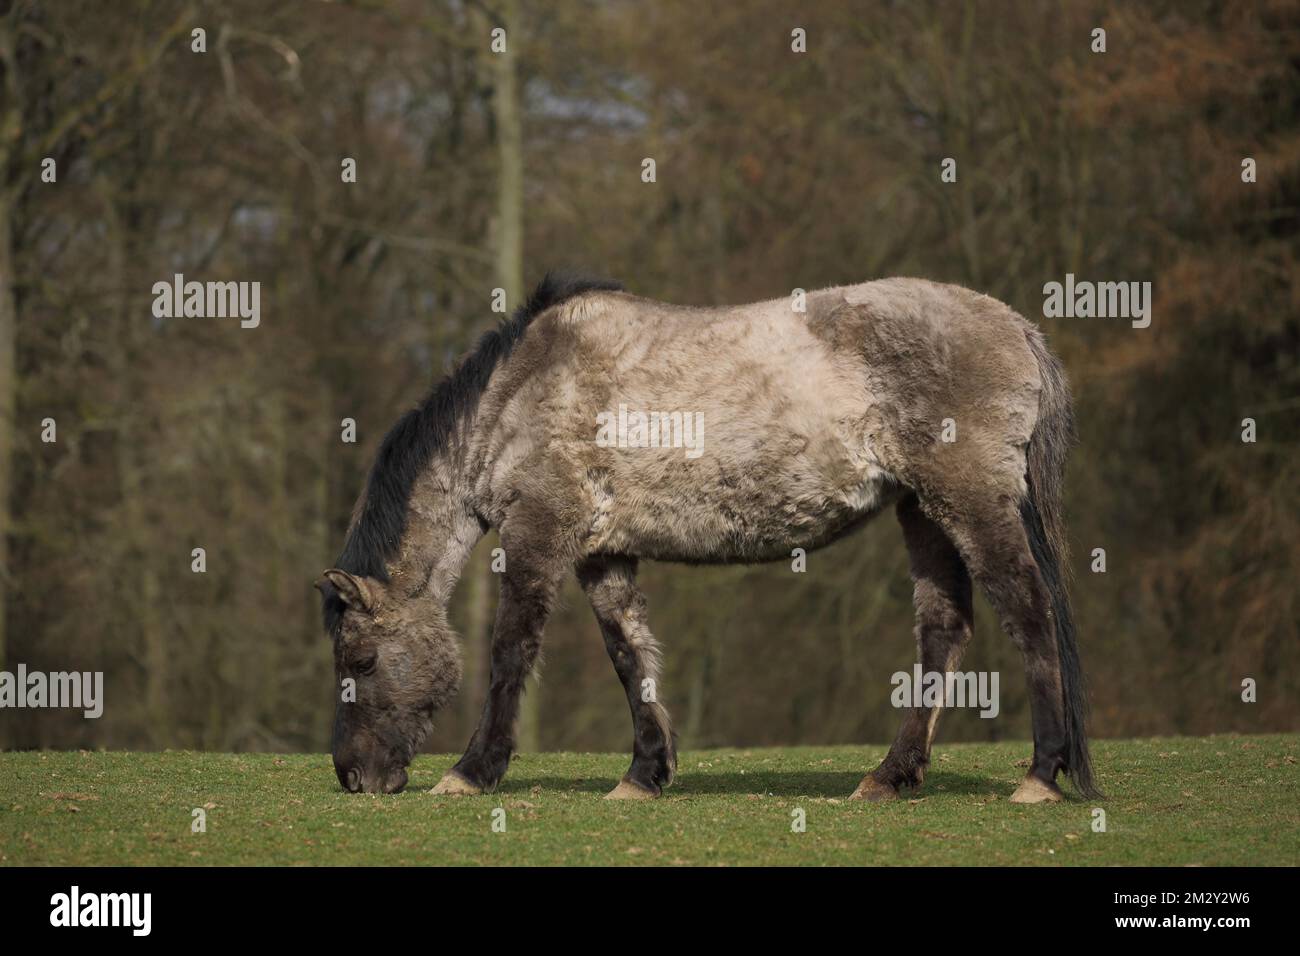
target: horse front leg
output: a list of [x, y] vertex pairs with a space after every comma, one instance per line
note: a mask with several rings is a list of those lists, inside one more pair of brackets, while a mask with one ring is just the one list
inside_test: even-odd
[[490, 656], [490, 683], [480, 720], [463, 756], [432, 790], [432, 794], [455, 795], [477, 794], [494, 790], [506, 773], [515, 745], [515, 726], [525, 681], [537, 661], [542, 643], [544, 626], [569, 559], [555, 537], [539, 533], [546, 523], [518, 517], [502, 526], [501, 539], [506, 555], [506, 570], [502, 576], [499, 605], [493, 633]]
[[606, 797], [610, 799], [643, 799], [657, 797], [672, 780], [676, 769], [675, 741], [668, 714], [658, 698], [659, 649], [648, 626], [645, 598], [635, 583], [636, 559], [617, 557], [599, 557], [586, 559], [577, 566], [578, 578], [591, 604], [613, 665], [624, 687], [631, 711], [634, 732], [632, 764], [618, 785]]

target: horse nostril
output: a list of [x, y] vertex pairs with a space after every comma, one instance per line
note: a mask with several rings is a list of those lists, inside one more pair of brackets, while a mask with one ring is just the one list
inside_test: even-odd
[[347, 778], [347, 788], [349, 792], [357, 792], [361, 791], [362, 779], [359, 769], [354, 768], [348, 771]]

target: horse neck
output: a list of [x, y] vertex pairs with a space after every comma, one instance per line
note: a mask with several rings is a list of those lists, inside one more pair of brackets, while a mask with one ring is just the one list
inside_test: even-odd
[[483, 530], [469, 503], [469, 495], [460, 474], [460, 468], [446, 457], [433, 463], [417, 481], [407, 505], [406, 531], [403, 537], [400, 561], [392, 573], [411, 576], [412, 580], [421, 581], [423, 593], [445, 608], [474, 546], [483, 536]]

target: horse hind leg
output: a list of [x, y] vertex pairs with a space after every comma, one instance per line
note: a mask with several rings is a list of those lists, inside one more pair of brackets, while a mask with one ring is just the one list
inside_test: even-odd
[[[915, 611], [915, 633], [922, 672], [943, 673], [956, 669], [973, 634], [972, 582], [960, 555], [940, 527], [920, 510], [916, 495], [908, 495], [896, 508], [909, 553]], [[894, 799], [901, 787], [919, 787], [923, 781], [942, 707], [919, 706], [907, 709], [893, 745], [879, 767], [864, 778], [850, 798], [877, 801]]]
[[944, 518], [944, 525], [975, 580], [998, 615], [1002, 628], [1022, 654], [1030, 700], [1034, 747], [1031, 769], [1010, 799], [1014, 803], [1058, 802], [1064, 798], [1056, 782], [1057, 773], [1068, 766], [1070, 742], [1066, 719], [1064, 685], [1050, 591], [1032, 551], [1023, 520], [1015, 506], [1003, 500], [966, 516]]
[[624, 687], [632, 714], [634, 735], [632, 764], [616, 788], [607, 795], [609, 799], [643, 799], [657, 797], [672, 781], [676, 768], [675, 741], [668, 714], [658, 697], [658, 647], [648, 627], [645, 598], [635, 583], [636, 563], [633, 558], [591, 558], [579, 564], [578, 578], [592, 606], [611, 660]]

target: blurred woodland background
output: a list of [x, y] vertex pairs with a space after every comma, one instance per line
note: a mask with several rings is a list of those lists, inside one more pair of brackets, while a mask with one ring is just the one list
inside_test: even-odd
[[[740, 3], [410, 0], [194, 3], [0, 0], [0, 658], [5, 668], [104, 670], [106, 710], [97, 722], [70, 711], [0, 711], [0, 742], [6, 746], [326, 750], [335, 683], [312, 580], [333, 562], [375, 448], [388, 427], [493, 323], [492, 289], [505, 288], [512, 307], [547, 268], [572, 267], [622, 280], [634, 293], [686, 304], [738, 303], [897, 274], [961, 283], [1003, 299], [1044, 327], [1072, 377], [1082, 431], [1067, 489], [1081, 639], [1099, 736], [1300, 728], [1297, 476], [1300, 399], [1300, 4], [1288, 1]], [[686, 746], [889, 741], [898, 725], [888, 678], [914, 663], [909, 574], [897, 522], [888, 514], [792, 573], [788, 564], [707, 570], [647, 565], [642, 578], [667, 660], [662, 690]], [[626, 749], [631, 732], [625, 701], [585, 601], [574, 584], [549, 625], [542, 681], [528, 696], [520, 749]], [[486, 639], [496, 598], [487, 538], [466, 571], [453, 610], [471, 667], [460, 699], [440, 720], [430, 749], [462, 750], [482, 702]], [[1002, 672], [1002, 716], [947, 715], [942, 740], [1029, 737], [1021, 660], [981, 600], [976, 639], [963, 667]], [[152, 285], [180, 271], [189, 279], [261, 281], [261, 326], [246, 331], [233, 319], [154, 319]], [[1154, 322], [1142, 331], [1119, 319], [1043, 319], [1043, 283], [1078, 278], [1154, 283]], [[492, 27], [507, 28], [508, 55], [490, 53]], [[940, 182], [943, 158], [958, 160], [957, 183]], [[1240, 701], [1243, 678], [1258, 681], [1258, 703]], [[355, 445], [340, 440], [345, 416], [359, 423]], [[192, 548], [206, 549], [207, 573], [191, 572]], [[793, 28], [806, 29], [807, 53], [791, 52]], [[1258, 442], [1241, 441], [1244, 417], [1257, 420]], [[1106, 29], [1106, 53], [1091, 52], [1093, 28]], [[641, 182], [645, 157], [657, 160], [657, 182]], [[57, 421], [57, 442], [41, 442], [43, 419]], [[1106, 573], [1089, 571], [1096, 547], [1106, 549]], [[1257, 182], [1242, 182], [1243, 158], [1257, 161]], [[341, 162], [356, 159], [357, 182], [342, 182]], [[40, 179], [45, 157], [56, 160], [57, 182]]]

